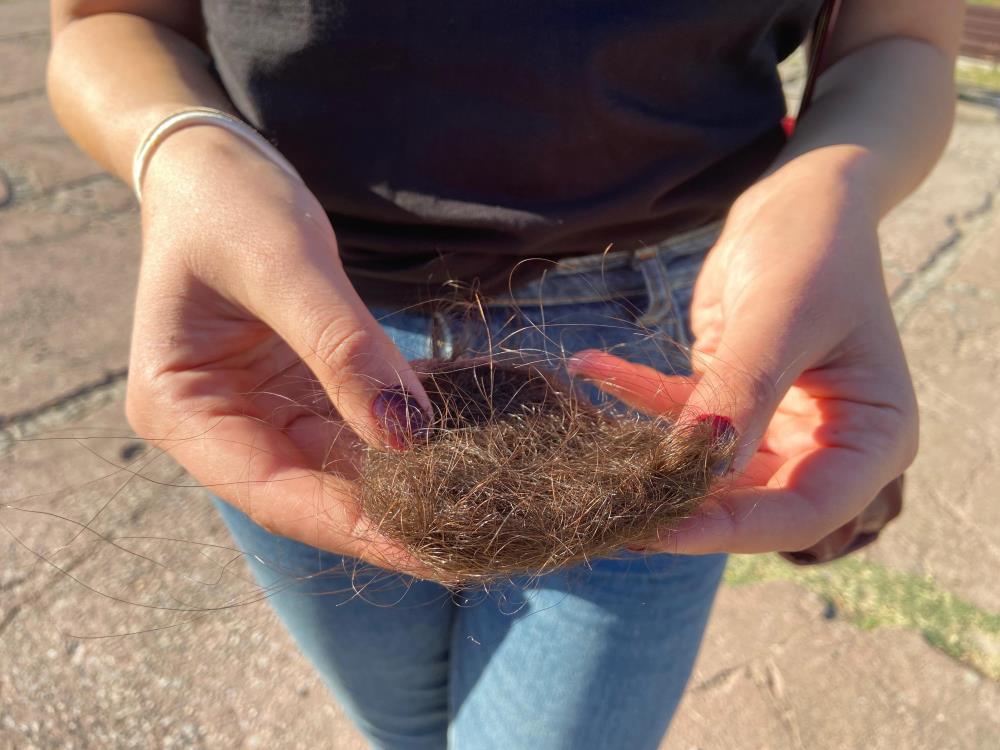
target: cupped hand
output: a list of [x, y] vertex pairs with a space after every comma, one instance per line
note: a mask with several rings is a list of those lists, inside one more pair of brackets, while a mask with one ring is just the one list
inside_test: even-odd
[[696, 284], [692, 307], [692, 328], [695, 334], [692, 378], [671, 377], [595, 350], [581, 352], [570, 362], [570, 370], [637, 408], [656, 415], [669, 414], [682, 421], [710, 418], [720, 433], [735, 429], [739, 445], [732, 469], [717, 493], [677, 529], [660, 531], [657, 539], [636, 542], [648, 549], [694, 554], [722, 551], [740, 553], [805, 550], [872, 515], [872, 501], [909, 466], [917, 450], [918, 420], [914, 393], [883, 280], [874, 215], [865, 200], [865, 190], [846, 172], [833, 167], [830, 180], [818, 158], [806, 169], [788, 165], [757, 183], [734, 204], [719, 240], [709, 254]]
[[322, 208], [305, 186], [237, 137], [216, 127], [189, 127], [170, 136], [154, 153], [143, 183], [143, 254], [137, 298], [126, 410], [135, 431], [172, 455], [201, 483], [272, 532], [385, 567], [421, 575], [418, 563], [374, 529], [359, 508], [356, 480], [359, 439], [374, 446], [401, 450], [429, 407], [426, 394], [409, 365], [355, 293], [340, 264], [334, 233]]

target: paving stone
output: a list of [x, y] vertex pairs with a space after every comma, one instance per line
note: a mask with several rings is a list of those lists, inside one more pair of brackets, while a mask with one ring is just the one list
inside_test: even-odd
[[0, 71], [5, 72], [0, 78], [0, 100], [40, 90], [44, 87], [45, 69], [50, 41], [46, 35], [26, 35], [4, 38], [0, 38]]
[[102, 174], [104, 170], [72, 143], [58, 125], [43, 94], [36, 94], [0, 106], [0, 163], [10, 178], [19, 196], [30, 196], [49, 191], [62, 185], [75, 183]]
[[136, 210], [136, 204], [132, 193], [124, 184], [107, 174], [72, 186], [61, 188], [47, 195], [21, 199], [0, 211], [0, 253], [9, 252], [24, 244], [58, 241], [69, 242], [74, 234], [91, 225], [135, 221], [123, 215]]
[[691, 684], [663, 750], [707, 750], [711, 748], [805, 748], [831, 750], [845, 748], [929, 750], [990, 750], [1000, 745], [1000, 687], [933, 649], [915, 633], [893, 630], [862, 631], [850, 624], [825, 618], [825, 603], [791, 583], [773, 583], [722, 589]]
[[12, 199], [12, 189], [9, 179], [1, 167], [0, 170], [0, 208], [2, 208]]
[[33, 194], [49, 191], [62, 185], [71, 184], [103, 174], [104, 170], [64, 137], [46, 141], [36, 140], [26, 141], [4, 148], [1, 159], [5, 171], [15, 185], [22, 184], [22, 189], [18, 191]]
[[25, 411], [101, 378], [108, 372], [127, 365], [132, 310], [139, 258], [138, 228], [134, 220], [92, 227], [69, 240], [0, 250], [4, 270], [0, 284], [0, 414]]
[[27, 140], [47, 141], [59, 138], [68, 139], [55, 117], [44, 90], [33, 94], [17, 98], [11, 101], [0, 103], [0, 153], [6, 152], [7, 148], [13, 144]]
[[1000, 212], [959, 247], [958, 266], [937, 289], [930, 291], [909, 318], [903, 336], [921, 407], [921, 451], [910, 473], [905, 512], [869, 554], [872, 559], [891, 566], [933, 576], [941, 586], [989, 610], [1000, 611], [1000, 589], [990, 571], [1000, 570], [1000, 543], [996, 531], [1000, 524], [997, 488], [1000, 484], [1000, 406], [995, 385], [1000, 381], [1000, 274], [997, 270], [997, 250], [1000, 245]]
[[[218, 748], [258, 747], [359, 749], [364, 746], [263, 600], [222, 610], [172, 614], [147, 609], [151, 603], [208, 607], [259, 599], [261, 593], [233, 552], [198, 544], [230, 545], [226, 531], [201, 490], [163, 487], [149, 480], [188, 482], [174, 466], [149, 461], [155, 456], [129, 435], [120, 395], [83, 421], [56, 432], [53, 440], [19, 443], [0, 457], [4, 503], [83, 521], [159, 564], [125, 552], [86, 533], [74, 539], [78, 526], [51, 516], [0, 509], [0, 519], [9, 532], [0, 536], [0, 590], [0, 747], [147, 748], [153, 747]], [[76, 581], [41, 562], [11, 537], [71, 572]], [[132, 539], [168, 535], [187, 543]], [[130, 600], [132, 607], [108, 599], [108, 595]], [[129, 466], [129, 471], [116, 471], [111, 463]], [[136, 472], [125, 491], [115, 491]]]
[[924, 183], [882, 222], [880, 235], [890, 291], [895, 291], [912, 277], [941, 248], [951, 241], [970, 216], [989, 208], [989, 197], [1000, 188], [1000, 154], [996, 145], [998, 128], [996, 110], [978, 105], [960, 103], [954, 130], [943, 157]]
[[4, 0], [0, 5], [0, 39], [34, 34], [39, 35], [47, 35], [49, 31], [49, 4], [38, 0]]

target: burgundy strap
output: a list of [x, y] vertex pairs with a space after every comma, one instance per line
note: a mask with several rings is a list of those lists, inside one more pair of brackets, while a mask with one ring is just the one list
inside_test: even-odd
[[811, 103], [813, 97], [816, 81], [822, 69], [823, 58], [828, 47], [830, 38], [834, 30], [841, 6], [841, 0], [826, 0], [818, 16], [813, 30], [810, 57], [808, 64], [807, 78], [797, 118], [801, 118]]
[[787, 136], [791, 136], [795, 128], [796, 120], [802, 116], [808, 108], [812, 100], [816, 81], [822, 68], [823, 56], [828, 46], [828, 42], [834, 28], [840, 8], [841, 0], [826, 0], [820, 11], [813, 28], [810, 56], [807, 66], [807, 78], [799, 110], [796, 116], [787, 116], [782, 119], [781, 124]]

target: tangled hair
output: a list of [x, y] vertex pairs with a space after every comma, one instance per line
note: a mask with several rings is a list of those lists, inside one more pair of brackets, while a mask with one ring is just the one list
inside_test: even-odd
[[719, 443], [708, 423], [682, 426], [608, 405], [595, 406], [572, 382], [543, 367], [518, 357], [486, 357], [414, 362], [435, 411], [429, 428], [416, 435], [409, 451], [367, 449], [361, 487], [362, 507], [384, 535], [401, 544], [437, 575], [463, 583], [481, 583], [518, 574], [536, 575], [593, 558], [610, 556], [689, 515], [710, 491], [714, 467], [729, 457], [736, 446]]

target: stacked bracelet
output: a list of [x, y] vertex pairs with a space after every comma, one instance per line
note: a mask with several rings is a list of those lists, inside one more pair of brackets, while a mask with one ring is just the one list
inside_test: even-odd
[[212, 125], [221, 127], [239, 136], [252, 145], [291, 176], [301, 181], [301, 177], [291, 163], [269, 142], [260, 133], [243, 121], [220, 110], [200, 107], [181, 110], [172, 114], [151, 129], [143, 139], [134, 156], [132, 170], [132, 182], [137, 199], [141, 201], [141, 183], [149, 163], [155, 150], [167, 137], [179, 130], [192, 125]]

